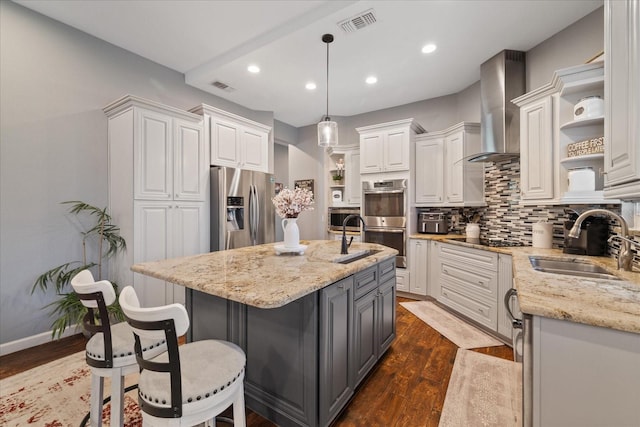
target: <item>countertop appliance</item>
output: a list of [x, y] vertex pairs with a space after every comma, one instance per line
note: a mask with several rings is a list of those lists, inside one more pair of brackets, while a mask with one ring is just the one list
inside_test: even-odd
[[[350, 215], [360, 215], [360, 207], [328, 207], [328, 231], [335, 231], [342, 232], [344, 220]], [[360, 223], [358, 218], [350, 218], [346, 225], [345, 231], [352, 232], [360, 232]]]
[[448, 225], [448, 216], [444, 213], [440, 213], [418, 212], [418, 220], [417, 229], [419, 233], [428, 234], [446, 234], [449, 228]]
[[407, 179], [393, 179], [378, 181], [362, 181], [363, 195], [363, 216], [365, 223], [365, 229], [363, 238], [364, 242], [381, 244], [395, 249], [399, 252], [396, 258], [396, 267], [406, 268], [406, 224], [407, 202]]
[[608, 223], [606, 218], [592, 216], [581, 223], [581, 232], [579, 238], [574, 238], [567, 236], [573, 226], [578, 215], [575, 211], [569, 215], [569, 219], [564, 222], [564, 242], [563, 253], [594, 256], [601, 256], [606, 254], [608, 233]]
[[211, 232], [211, 251], [224, 250], [274, 242], [275, 234], [275, 208], [270, 200], [275, 194], [275, 180], [272, 175], [264, 173], [225, 167], [214, 166], [210, 168], [211, 186], [211, 208], [210, 212], [211, 220], [210, 228]]

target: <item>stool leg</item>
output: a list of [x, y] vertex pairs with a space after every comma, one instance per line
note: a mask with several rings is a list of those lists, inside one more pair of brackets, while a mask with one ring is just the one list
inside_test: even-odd
[[244, 388], [241, 386], [233, 403], [233, 415], [234, 427], [246, 427], [245, 403], [244, 400]]
[[92, 373], [91, 383], [90, 406], [90, 425], [93, 427], [102, 427], [103, 393], [104, 378], [96, 374], [97, 373]]
[[122, 427], [124, 423], [123, 416], [124, 408], [123, 381], [122, 370], [114, 367], [111, 379], [111, 427]]

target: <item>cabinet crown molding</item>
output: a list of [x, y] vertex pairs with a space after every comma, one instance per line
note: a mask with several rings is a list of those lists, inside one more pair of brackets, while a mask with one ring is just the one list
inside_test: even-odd
[[603, 75], [604, 62], [601, 61], [588, 64], [579, 65], [558, 70], [554, 72], [551, 82], [512, 100], [513, 103], [519, 107], [528, 103], [549, 95], [567, 90], [578, 80], [584, 81], [584, 79], [590, 77], [601, 80]]
[[272, 127], [246, 118], [205, 104], [201, 104], [189, 110], [189, 112], [194, 113], [200, 115], [208, 114], [214, 116], [221, 117], [255, 128], [262, 130], [268, 133], [271, 131]]
[[438, 131], [430, 132], [426, 132], [422, 134], [416, 136], [416, 141], [438, 137], [443, 137], [449, 134], [454, 133], [459, 131], [472, 132], [480, 132], [481, 127], [480, 123], [474, 122], [461, 122], [446, 129]]
[[174, 107], [133, 95], [127, 94], [103, 107], [103, 112], [109, 117], [114, 116], [128, 109], [135, 107], [140, 107], [166, 114], [170, 114], [175, 117], [195, 122], [200, 122], [203, 118], [196, 114]]
[[336, 155], [342, 154], [346, 154], [344, 153], [349, 152], [360, 149], [360, 145], [346, 145], [342, 146], [338, 145], [339, 146], [335, 146], [327, 148], [327, 154], [331, 156], [331, 155], [338, 154]]
[[406, 119], [390, 122], [361, 127], [354, 129], [360, 133], [364, 133], [383, 130], [400, 127], [404, 125], [410, 126], [413, 131], [418, 134], [423, 133], [427, 131], [419, 124], [415, 122], [413, 118]]

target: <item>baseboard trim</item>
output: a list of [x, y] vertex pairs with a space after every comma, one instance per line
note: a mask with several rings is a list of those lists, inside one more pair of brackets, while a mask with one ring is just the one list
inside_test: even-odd
[[[48, 331], [6, 343], [0, 344], [0, 356], [2, 356], [43, 344], [56, 340], [52, 338], [52, 332]], [[61, 337], [62, 338], [74, 335], [78, 333], [76, 325], [72, 325], [65, 330]]]

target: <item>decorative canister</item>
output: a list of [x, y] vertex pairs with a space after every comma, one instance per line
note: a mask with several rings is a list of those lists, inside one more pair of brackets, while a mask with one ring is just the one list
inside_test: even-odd
[[480, 237], [480, 229], [479, 224], [475, 223], [468, 223], [465, 229], [465, 233], [467, 238], [476, 239]]
[[604, 100], [599, 96], [595, 95], [582, 98], [574, 107], [574, 120], [580, 120], [604, 116]]
[[546, 222], [539, 222], [532, 225], [532, 244], [534, 248], [545, 248], [549, 249], [552, 248], [553, 232], [553, 224]]

